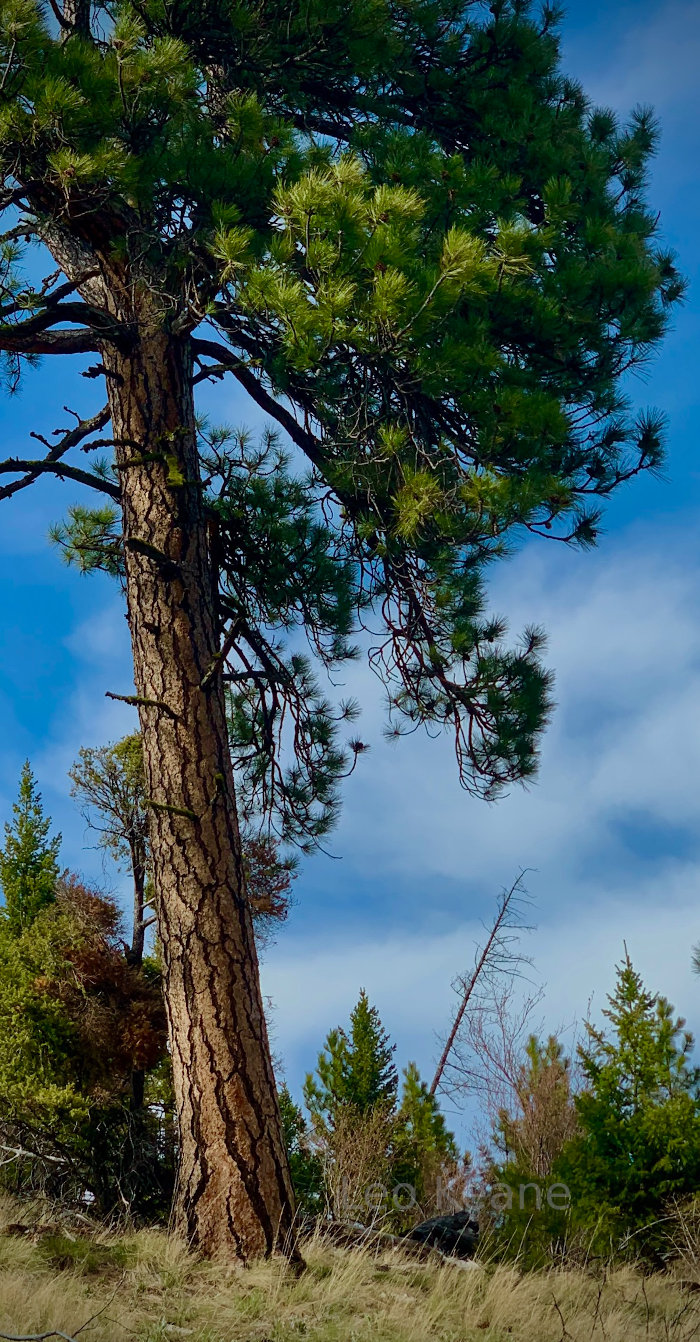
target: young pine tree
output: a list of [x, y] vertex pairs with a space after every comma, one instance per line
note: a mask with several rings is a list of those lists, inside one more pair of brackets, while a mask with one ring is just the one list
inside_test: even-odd
[[[99, 508], [75, 507], [59, 535], [70, 558], [119, 576], [125, 590], [142, 735], [151, 849], [182, 1155], [174, 1222], [201, 1251], [245, 1258], [292, 1245], [293, 1202], [266, 1031], [238, 824], [231, 753], [261, 807], [296, 841], [315, 843], [337, 813], [337, 784], [361, 746], [337, 737], [353, 706], [328, 703], [313, 674], [313, 658], [330, 668], [352, 655], [357, 625], [384, 629], [374, 653], [396, 732], [422, 724], [453, 730], [463, 785], [488, 796], [533, 773], [550, 699], [537, 630], [509, 648], [502, 623], [485, 611], [484, 569], [528, 532], [588, 545], [596, 537], [597, 504], [633, 474], [660, 465], [661, 417], [629, 415], [619, 381], [657, 345], [681, 286], [645, 197], [646, 167], [657, 137], [651, 115], [637, 111], [626, 126], [594, 107], [560, 68], [554, 7], [502, 0], [489, 6], [429, 0], [398, 8], [388, 1], [173, 0], [0, 0], [0, 247], [0, 347], [10, 388], [39, 357], [71, 360], [104, 394], [38, 455], [0, 461], [3, 499], [50, 475], [97, 493]], [[201, 431], [194, 400], [206, 378], [233, 380], [290, 439], [298, 456], [292, 471], [273, 445]], [[312, 659], [300, 656], [297, 628], [307, 633]], [[293, 741], [292, 761], [280, 763], [280, 742]]]
[[315, 1074], [307, 1074], [304, 1090], [305, 1102], [315, 1124], [319, 1129], [332, 1130], [341, 1111], [350, 1110], [359, 1117], [375, 1109], [393, 1110], [397, 1094], [398, 1078], [393, 1059], [395, 1049], [383, 1027], [376, 1007], [371, 1006], [364, 988], [350, 1016], [349, 1031], [340, 1027], [329, 1032], [324, 1046], [319, 1055]]
[[[438, 1179], [456, 1172], [459, 1154], [454, 1135], [448, 1130], [444, 1116], [440, 1111], [436, 1097], [422, 1080], [415, 1064], [411, 1063], [404, 1071], [402, 1089], [396, 1115], [396, 1122], [392, 1148], [392, 1177], [395, 1185], [406, 1185], [413, 1190], [416, 1205], [428, 1215], [433, 1209], [429, 1202], [434, 1196]], [[411, 1215], [413, 1205], [408, 1201], [409, 1219], [415, 1220], [415, 1214]]]
[[[328, 1202], [335, 1213], [389, 1217], [399, 1229], [413, 1223], [428, 1203], [446, 1166], [453, 1172], [458, 1162], [458, 1149], [435, 1099], [412, 1063], [404, 1071], [400, 1096], [394, 1057], [395, 1049], [364, 989], [352, 1011], [348, 1030], [341, 1027], [331, 1031], [319, 1056], [315, 1073], [307, 1076], [303, 1094], [311, 1119], [311, 1131], [322, 1160]], [[381, 1187], [386, 1205], [369, 1205], [365, 1199]], [[393, 1192], [400, 1185], [404, 1185], [399, 1203], [393, 1202]]]
[[587, 1042], [579, 1051], [585, 1086], [575, 1101], [581, 1134], [566, 1146], [556, 1169], [571, 1189], [573, 1222], [588, 1228], [601, 1251], [654, 1252], [663, 1236], [662, 1220], [667, 1206], [696, 1192], [700, 1178], [700, 1071], [689, 1060], [694, 1041], [665, 998], [649, 993], [627, 956], [617, 969], [617, 983], [606, 1010], [607, 1029], [587, 1025]]
[[4, 899], [3, 917], [12, 934], [18, 935], [29, 927], [40, 912], [54, 901], [59, 873], [58, 858], [61, 841], [61, 835], [49, 838], [51, 819], [44, 814], [42, 803], [28, 760], [22, 768], [18, 799], [13, 805], [13, 821], [5, 824], [5, 842], [0, 852], [0, 886]]

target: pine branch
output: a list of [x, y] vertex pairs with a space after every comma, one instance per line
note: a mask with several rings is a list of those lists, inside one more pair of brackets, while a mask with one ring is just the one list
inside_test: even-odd
[[[87, 304], [72, 302], [68, 303], [50, 303], [41, 311], [18, 323], [0, 325], [0, 350], [15, 351], [33, 354], [99, 352], [101, 348], [94, 333], [99, 332], [102, 341], [106, 339], [116, 343], [123, 343], [125, 331], [112, 318]], [[83, 322], [84, 326], [76, 330], [51, 334], [50, 328], [67, 321]]]
[[54, 355], [71, 355], [101, 352], [101, 344], [93, 330], [83, 329], [74, 331], [48, 332], [31, 337], [22, 332], [20, 327], [0, 327], [0, 350], [10, 353], [28, 354], [37, 356]]
[[[81, 273], [75, 280], [68, 280], [56, 289], [50, 288], [61, 273], [59, 269], [44, 279], [41, 289], [37, 294], [22, 291], [13, 303], [7, 305], [0, 310], [0, 317], [4, 319], [19, 311], [27, 309], [28, 300], [36, 299], [38, 305], [47, 310], [54, 308], [70, 295], [76, 292], [83, 283], [98, 276], [99, 271], [92, 270]], [[25, 224], [12, 231], [23, 235], [27, 232]]]
[[65, 32], [71, 32], [71, 25], [66, 19], [61, 9], [56, 0], [49, 0], [50, 7], [61, 29]]
[[177, 720], [178, 714], [164, 701], [136, 695], [122, 695], [107, 691], [104, 696], [113, 700], [120, 701], [132, 706], [139, 706], [154, 707], [159, 709], [174, 720]]
[[303, 428], [289, 411], [278, 403], [275, 399], [261, 384], [258, 378], [233, 352], [217, 342], [198, 339], [193, 341], [193, 352], [216, 359], [220, 368], [227, 368], [262, 409], [278, 422], [305, 454], [310, 461], [319, 468], [323, 465], [323, 455], [319, 441], [307, 430]]

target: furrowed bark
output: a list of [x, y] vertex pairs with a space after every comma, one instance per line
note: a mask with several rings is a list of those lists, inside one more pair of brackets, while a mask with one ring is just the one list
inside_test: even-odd
[[180, 1140], [180, 1164], [174, 1214], [176, 1227], [203, 1252], [246, 1260], [278, 1250], [299, 1259], [293, 1236], [293, 1200], [263, 1011], [252, 923], [245, 890], [221, 677], [206, 675], [219, 648], [214, 609], [214, 579], [208, 549], [196, 450], [189, 347], [172, 339], [154, 323], [128, 354], [104, 347], [114, 438], [133, 445], [117, 451], [123, 505], [128, 607], [151, 818], [151, 844]]

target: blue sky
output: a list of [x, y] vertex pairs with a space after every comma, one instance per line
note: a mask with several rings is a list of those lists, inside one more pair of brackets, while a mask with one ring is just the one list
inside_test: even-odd
[[[330, 1026], [345, 1019], [362, 985], [368, 989], [397, 1043], [401, 1066], [414, 1057], [427, 1075], [451, 1011], [450, 979], [469, 964], [477, 931], [500, 888], [526, 867], [538, 925], [527, 946], [547, 987], [546, 1012], [549, 1023], [568, 1022], [602, 1003], [624, 940], [651, 986], [666, 993], [700, 1030], [700, 981], [690, 974], [690, 946], [700, 935], [700, 419], [698, 268], [700, 225], [700, 6], [696, 0], [628, 3], [575, 0], [564, 24], [564, 62], [595, 100], [624, 112], [640, 102], [655, 105], [664, 129], [650, 194], [692, 287], [661, 355], [631, 390], [637, 404], [661, 406], [669, 415], [669, 461], [665, 479], [636, 481], [610, 504], [602, 543], [594, 554], [573, 554], [545, 543], [530, 547], [493, 575], [493, 605], [516, 629], [533, 622], [547, 626], [558, 708], [544, 745], [538, 782], [493, 806], [471, 800], [458, 787], [450, 744], [414, 737], [389, 747], [381, 739], [381, 697], [366, 670], [353, 669], [346, 686], [365, 703], [360, 731], [373, 747], [346, 786], [344, 815], [332, 842], [333, 858], [315, 857], [301, 871], [293, 914], [262, 967], [275, 1044], [295, 1089]], [[116, 592], [107, 581], [82, 579], [65, 568], [45, 536], [72, 497], [68, 489], [43, 482], [0, 508], [0, 817], [8, 814], [23, 758], [32, 760], [48, 808], [64, 836], [63, 861], [110, 889], [125, 890], [125, 878], [103, 863], [70, 799], [66, 772], [79, 747], [112, 740], [134, 725], [130, 710], [105, 698], [105, 691], [130, 692], [127, 627]], [[57, 404], [87, 408], [93, 387], [55, 363], [26, 378], [21, 396], [1, 407], [3, 452], [27, 453], [27, 428], [50, 432]], [[233, 396], [217, 405], [219, 415], [239, 424], [259, 422], [250, 405]]]

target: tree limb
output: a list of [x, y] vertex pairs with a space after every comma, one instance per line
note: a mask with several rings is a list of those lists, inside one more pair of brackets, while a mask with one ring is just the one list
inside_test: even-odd
[[[50, 446], [46, 457], [40, 462], [35, 463], [35, 470], [28, 469], [31, 463], [17, 461], [13, 459], [0, 463], [0, 473], [10, 473], [29, 470], [24, 478], [0, 489], [0, 499], [10, 497], [15, 493], [31, 484], [44, 472], [54, 473], [76, 479], [81, 483], [90, 483], [91, 487], [98, 488], [107, 485], [117, 491], [113, 496], [119, 498], [118, 488], [92, 474], [64, 464], [59, 471], [58, 464], [67, 452], [78, 445], [87, 437], [104, 427], [110, 417], [109, 406], [104, 406], [99, 412], [85, 420], [79, 420], [76, 425], [65, 433], [55, 445]], [[45, 439], [38, 439], [49, 446]]]
[[90, 350], [100, 350], [93, 333], [99, 331], [102, 338], [118, 342], [125, 332], [110, 316], [87, 304], [79, 302], [49, 303], [42, 310], [18, 323], [0, 325], [0, 349], [32, 353], [83, 352], [77, 349], [50, 348], [53, 342], [49, 341], [49, 348], [40, 350], [36, 347], [53, 327], [63, 322], [84, 323], [78, 330], [58, 333], [59, 343], [64, 345], [77, 337], [83, 342], [87, 334], [92, 342], [86, 347]]
[[225, 365], [262, 409], [278, 422], [314, 465], [320, 468], [323, 466], [323, 456], [320, 444], [314, 435], [300, 425], [291, 412], [277, 402], [270, 392], [265, 390], [256, 376], [231, 350], [215, 341], [197, 339], [192, 342], [194, 355], [200, 354], [216, 359], [220, 366]]
[[38, 355], [101, 353], [101, 345], [94, 331], [85, 328], [73, 331], [49, 332], [28, 337], [20, 325], [0, 327], [0, 351]]
[[12, 458], [0, 463], [0, 474], [22, 474], [24, 478], [0, 489], [0, 501], [30, 485], [42, 474], [48, 473], [84, 485], [109, 496], [117, 502], [122, 499], [119, 486], [91, 473], [69, 465], [61, 461], [48, 458], [33, 461]]

